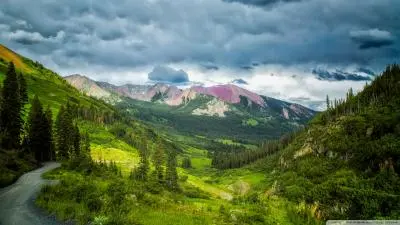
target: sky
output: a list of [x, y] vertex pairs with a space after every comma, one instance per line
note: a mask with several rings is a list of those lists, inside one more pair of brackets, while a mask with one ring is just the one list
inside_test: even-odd
[[387, 64], [400, 63], [400, 1], [396, 0], [239, 0], [84, 0], [77, 1], [63, 0], [1, 0], [0, 15], [0, 43], [34, 60], [38, 61], [62, 75], [81, 74], [97, 80], [120, 84], [127, 83], [142, 84], [154, 82], [165, 82], [183, 86], [193, 84], [213, 85], [241, 79], [240, 85], [257, 93], [305, 105], [322, 111], [327, 94], [331, 99], [343, 97], [349, 88], [358, 91], [384, 69]]

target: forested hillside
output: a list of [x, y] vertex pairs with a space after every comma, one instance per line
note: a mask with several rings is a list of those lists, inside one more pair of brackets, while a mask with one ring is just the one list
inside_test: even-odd
[[[149, 128], [140, 123], [128, 119], [119, 113], [111, 106], [101, 101], [82, 94], [76, 89], [67, 83], [62, 77], [38, 63], [17, 54], [4, 46], [0, 45], [0, 80], [4, 81], [2, 86], [1, 117], [1, 139], [2, 147], [0, 151], [0, 166], [1, 170], [0, 179], [0, 186], [4, 186], [14, 181], [21, 174], [38, 166], [41, 162], [55, 159], [62, 160], [73, 158], [78, 155], [81, 149], [86, 149], [85, 154], [89, 155], [88, 149], [90, 140], [95, 160], [99, 160], [103, 152], [112, 149], [119, 151], [128, 151], [136, 155], [143, 141], [157, 139], [157, 134]], [[179, 150], [170, 146], [174, 145], [162, 140], [169, 149]], [[136, 138], [126, 138], [133, 134]]]
[[304, 132], [297, 134], [294, 140], [283, 150], [258, 162], [252, 166], [267, 172], [265, 183], [259, 190], [264, 192], [268, 188], [267, 194], [284, 197], [300, 205], [304, 216], [309, 215], [320, 220], [335, 219], [398, 219], [400, 214], [400, 181], [399, 176], [400, 168], [400, 68], [397, 64], [387, 67], [385, 71], [371, 83], [365, 85], [364, 90], [355, 95], [350, 89], [345, 100], [327, 100], [328, 110], [318, 115]]

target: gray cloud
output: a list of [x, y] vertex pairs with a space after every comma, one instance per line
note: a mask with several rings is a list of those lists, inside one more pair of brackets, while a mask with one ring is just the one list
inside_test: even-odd
[[302, 0], [225, 0], [223, 1], [230, 2], [236, 2], [248, 5], [261, 6], [269, 6], [278, 3], [298, 2]]
[[[278, 78], [279, 71], [259, 71], [263, 66], [276, 65], [285, 68], [303, 68], [298, 71], [288, 71], [287, 76], [296, 75], [290, 79], [307, 80], [303, 76], [318, 76], [309, 72], [320, 64], [332, 69], [328, 78], [319, 77], [324, 84], [333, 86], [337, 83], [364, 83], [365, 77], [372, 77], [371, 71], [380, 71], [386, 64], [399, 62], [400, 54], [400, 43], [397, 41], [400, 35], [400, 2], [396, 0], [369, 0], [359, 1], [337, 0], [325, 0], [322, 5], [320, 0], [173, 0], [138, 0], [114, 2], [110, 0], [83, 0], [79, 1], [59, 0], [55, 2], [42, 0], [33, 2], [29, 0], [2, 0], [0, 10], [0, 42], [8, 47], [29, 57], [63, 74], [80, 73], [80, 69], [94, 78], [113, 76], [113, 81], [129, 79], [120, 74], [129, 74], [130, 70], [136, 73], [128, 78], [137, 81], [136, 76], [146, 80], [146, 71], [158, 65], [173, 65], [190, 72], [193, 82], [195, 68], [200, 67], [200, 72], [208, 74], [200, 77], [215, 81], [219, 73], [229, 77], [224, 81], [230, 81], [240, 76], [251, 84], [251, 77], [260, 73], [268, 75], [274, 73], [273, 82]], [[279, 92], [305, 91], [306, 84], [295, 89], [291, 87]], [[312, 97], [322, 96], [322, 100], [326, 94], [325, 87]], [[344, 74], [334, 69], [352, 67], [354, 71], [341, 70], [350, 74]], [[370, 71], [356, 71], [356, 68], [366, 68]], [[342, 92], [341, 86], [331, 92]]]
[[231, 81], [231, 83], [236, 84], [241, 84], [248, 85], [248, 82], [241, 78], [237, 79], [233, 79], [235, 80]]
[[[400, 47], [393, 41], [399, 35], [400, 27], [398, 14], [400, 4], [395, 0], [353, 2], [344, 0], [326, 0], [322, 7], [319, 0], [228, 0], [222, 1], [206, 0], [146, 1], [123, 1], [116, 4], [108, 0], [95, 1], [90, 0], [74, 1], [61, 0], [56, 3], [50, 3], [43, 0], [37, 1], [33, 4], [28, 0], [4, 0], [0, 13], [0, 23], [10, 25], [9, 32], [0, 36], [1, 42], [16, 50], [23, 49], [29, 55], [55, 62], [60, 68], [67, 69], [71, 66], [103, 65], [111, 68], [115, 66], [127, 68], [173, 63], [189, 63], [200, 65], [212, 62], [213, 68], [228, 67], [239, 68], [244, 65], [251, 65], [255, 62], [262, 64], [299, 64], [312, 62], [336, 65], [351, 64], [368, 65], [376, 62], [381, 66], [398, 58]], [[31, 35], [10, 39], [10, 35], [18, 30], [27, 31]], [[63, 39], [53, 40], [61, 32], [66, 33]], [[80, 58], [73, 58], [77, 55], [74, 51], [86, 52], [86, 54], [78, 54]], [[25, 44], [33, 44], [40, 47], [26, 48]], [[358, 51], [358, 48], [369, 49], [371, 51]], [[378, 48], [387, 45], [391, 48]], [[52, 41], [42, 41], [53, 38]]]
[[207, 70], [210, 70], [215, 71], [219, 70], [219, 67], [211, 64], [202, 64], [201, 67]]
[[250, 66], [247, 65], [239, 67], [244, 70], [252, 70], [253, 68], [253, 66]]
[[385, 46], [392, 45], [394, 42], [394, 38], [390, 32], [382, 30], [376, 29], [371, 29], [367, 30], [363, 30], [351, 31], [350, 34], [351, 39], [355, 42], [359, 44], [359, 48], [362, 49], [375, 48], [379, 48]]
[[[340, 70], [336, 70], [332, 72], [326, 70], [320, 69], [313, 69], [312, 72], [317, 78], [321, 80], [336, 81], [350, 80], [351, 81], [370, 81], [374, 77], [369, 74], [367, 74], [367, 76], [355, 73], [351, 73]], [[361, 72], [366, 72], [365, 68], [364, 70], [360, 71]]]
[[148, 75], [148, 79], [152, 81], [161, 82], [178, 83], [182, 83], [189, 82], [189, 78], [187, 73], [185, 71], [181, 70], [176, 70], [172, 68], [165, 66], [157, 66], [153, 68], [153, 69]]

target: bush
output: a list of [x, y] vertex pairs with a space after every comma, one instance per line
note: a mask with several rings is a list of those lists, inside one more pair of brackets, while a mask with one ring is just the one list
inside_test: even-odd
[[190, 198], [194, 198], [209, 199], [209, 195], [197, 187], [191, 186], [187, 186], [189, 187], [185, 187], [183, 194]]

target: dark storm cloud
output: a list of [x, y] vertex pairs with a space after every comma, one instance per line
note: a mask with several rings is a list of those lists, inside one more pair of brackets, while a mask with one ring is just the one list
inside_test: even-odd
[[219, 70], [219, 67], [214, 65], [207, 64], [203, 64], [201, 65], [202, 67], [203, 68], [207, 70], [211, 70], [215, 71]]
[[248, 82], [241, 78], [237, 79], [234, 80], [230, 82], [236, 84], [241, 84], [248, 85]]
[[283, 2], [284, 3], [293, 2], [297, 2], [302, 0], [223, 0], [226, 2], [236, 2], [248, 5], [261, 6], [270, 6], [270, 5]]
[[188, 75], [185, 71], [181, 70], [176, 70], [172, 68], [165, 66], [156, 66], [148, 75], [148, 79], [152, 81], [161, 82], [178, 83], [182, 83], [189, 82], [189, 79]]
[[370, 69], [366, 68], [364, 68], [360, 67], [359, 69], [358, 67], [358, 72], [361, 72], [367, 74], [371, 76], [375, 76], [377, 74], [375, 72]]
[[375, 48], [379, 48], [385, 46], [392, 45], [394, 42], [394, 38], [390, 32], [377, 29], [372, 29], [370, 30], [364, 30], [352, 31], [350, 34], [351, 39], [355, 42], [359, 44], [359, 48], [362, 49]]
[[248, 65], [244, 66], [239, 67], [244, 70], [252, 70], [253, 68], [253, 66], [249, 66]]
[[177, 63], [205, 65], [207, 69], [216, 71], [220, 68], [250, 69], [262, 64], [305, 64], [309, 63], [338, 65], [349, 64], [365, 66], [375, 62], [374, 68], [389, 63], [396, 62], [400, 53], [397, 38], [400, 34], [400, 3], [396, 0], [367, 0], [363, 1], [327, 0], [322, 4], [319, 0], [195, 0], [121, 1], [117, 3], [109, 0], [85, 0], [79, 1], [61, 0], [57, 1], [3, 0], [0, 9], [0, 25], [8, 27], [0, 33], [0, 42], [16, 50], [22, 50], [29, 56], [57, 64], [59, 68], [101, 66], [112, 71], [114, 67], [120, 67], [128, 70], [140, 66], [150, 66]]
[[345, 72], [340, 70], [338, 70], [331, 72], [325, 70], [319, 69], [313, 69], [312, 72], [312, 74], [316, 75], [317, 78], [321, 80], [338, 81], [350, 80], [351, 81], [369, 81], [373, 78], [370, 76], [366, 76], [354, 73]]

